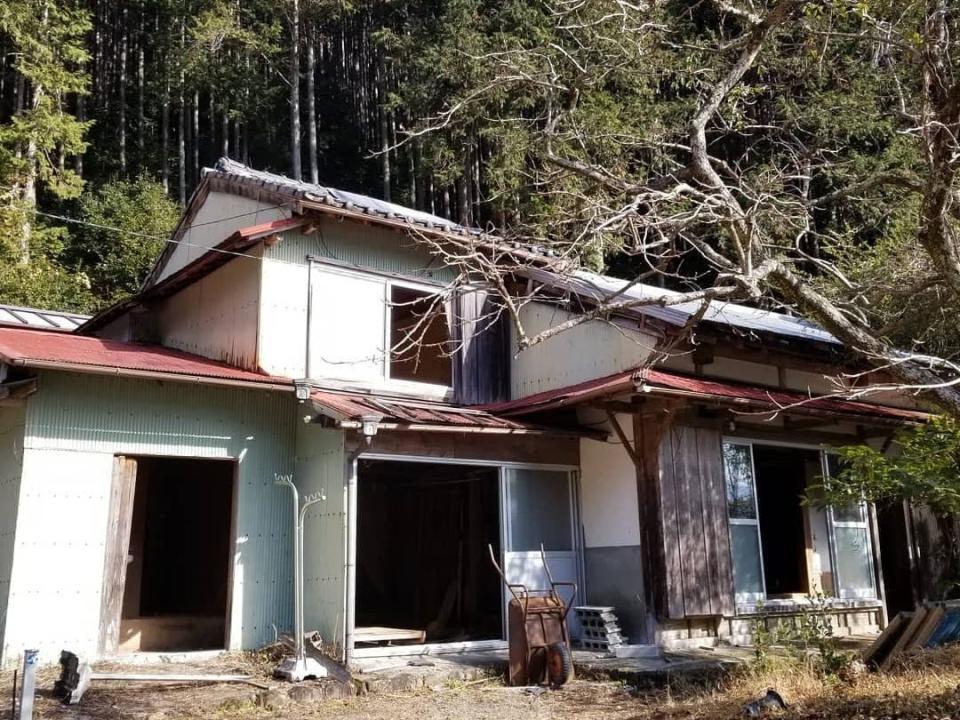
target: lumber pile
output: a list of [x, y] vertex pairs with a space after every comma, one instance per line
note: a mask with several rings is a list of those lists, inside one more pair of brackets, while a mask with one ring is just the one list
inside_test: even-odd
[[926, 603], [919, 606], [912, 612], [901, 612], [891, 620], [883, 631], [877, 638], [863, 653], [863, 662], [869, 667], [881, 670], [887, 669], [896, 659], [904, 654], [923, 649], [938, 647], [950, 643], [960, 642], [960, 603], [953, 602]]

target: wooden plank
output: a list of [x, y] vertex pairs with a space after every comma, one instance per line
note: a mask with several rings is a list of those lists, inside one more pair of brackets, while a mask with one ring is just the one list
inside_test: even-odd
[[484, 460], [579, 466], [579, 438], [566, 436], [536, 435], [499, 435], [495, 436], [452, 432], [447, 433], [408, 431], [393, 432], [381, 431], [372, 440], [366, 452], [464, 460]]
[[110, 497], [104, 567], [100, 623], [99, 655], [115, 654], [119, 643], [123, 596], [125, 585], [136, 481], [137, 459], [119, 456], [115, 460]]
[[675, 428], [673, 445], [676, 489], [677, 493], [677, 531], [680, 548], [681, 575], [677, 580], [681, 583], [684, 600], [684, 615], [688, 617], [710, 615], [709, 590], [709, 573], [704, 522], [704, 511], [699, 474], [696, 429], [681, 426]]
[[679, 535], [679, 506], [676, 483], [675, 448], [678, 436], [672, 429], [664, 433], [659, 450], [660, 465], [659, 472], [660, 496], [660, 510], [665, 569], [664, 576], [664, 588], [666, 604], [663, 611], [667, 618], [678, 619], [685, 617], [682, 574], [681, 545]]
[[941, 622], [946, 612], [945, 608], [941, 606], [930, 608], [923, 623], [904, 649], [904, 651], [910, 651], [923, 648]]
[[705, 532], [709, 540], [708, 566], [711, 570], [710, 610], [713, 615], [733, 615], [735, 611], [735, 602], [729, 528], [726, 504], [726, 490], [722, 450], [722, 434], [719, 430], [701, 429], [697, 431], [699, 467], [705, 507]]
[[355, 642], [370, 643], [393, 642], [407, 642], [424, 643], [427, 631], [420, 629], [397, 628], [378, 626], [355, 627], [354, 638]]
[[877, 666], [882, 670], [888, 668], [896, 656], [900, 654], [908, 645], [912, 640], [926, 619], [928, 612], [928, 608], [924, 606], [919, 606], [910, 618], [909, 622], [886, 656]]
[[887, 647], [892, 645], [899, 636], [912, 614], [910, 613], [901, 612], [896, 615], [888, 624], [871, 645], [864, 650], [861, 657], [863, 662], [868, 665], [876, 659], [883, 660], [883, 650]]

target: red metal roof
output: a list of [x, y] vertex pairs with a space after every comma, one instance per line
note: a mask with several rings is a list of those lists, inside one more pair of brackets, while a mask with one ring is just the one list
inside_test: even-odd
[[515, 420], [499, 417], [481, 409], [457, 407], [441, 403], [430, 403], [421, 401], [325, 390], [313, 390], [310, 398], [328, 415], [339, 421], [359, 421], [365, 417], [377, 417], [381, 423], [393, 424], [410, 429], [440, 427], [487, 430], [497, 432], [532, 430], [531, 426]]
[[909, 422], [925, 422], [931, 416], [925, 412], [833, 397], [808, 395], [804, 393], [694, 377], [653, 369], [633, 369], [602, 378], [508, 402], [482, 406], [489, 412], [505, 415], [525, 415], [578, 404], [591, 400], [629, 393], [648, 393], [654, 395], [678, 396], [799, 414], [818, 415], [842, 415], [854, 418]]
[[292, 380], [249, 371], [199, 356], [164, 347], [128, 343], [92, 337], [30, 329], [0, 327], [0, 359], [10, 364], [29, 367], [87, 371], [120, 375], [154, 375], [175, 378], [206, 378], [211, 380], [288, 386], [293, 389]]

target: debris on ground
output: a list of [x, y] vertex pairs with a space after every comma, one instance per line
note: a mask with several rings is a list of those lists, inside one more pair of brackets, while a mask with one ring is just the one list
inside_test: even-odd
[[781, 695], [775, 689], [768, 689], [766, 694], [756, 700], [749, 703], [744, 707], [744, 714], [748, 717], [760, 717], [765, 711], [772, 710], [783, 710], [787, 707]]
[[939, 647], [960, 641], [960, 603], [953, 602], [930, 602], [920, 605], [913, 611], [899, 613], [890, 620], [886, 628], [863, 653], [862, 660], [870, 668], [882, 670], [890, 668], [892, 664], [906, 654]]

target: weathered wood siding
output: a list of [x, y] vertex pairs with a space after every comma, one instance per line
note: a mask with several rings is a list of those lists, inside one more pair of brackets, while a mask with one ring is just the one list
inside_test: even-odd
[[641, 521], [649, 547], [645, 554], [650, 578], [648, 596], [661, 617], [672, 618], [729, 615], [734, 612], [733, 583], [723, 470], [720, 429], [673, 425], [666, 412], [638, 417], [637, 438], [644, 467], [640, 475]]
[[0, 661], [5, 657], [7, 614], [12, 574], [20, 490], [24, 439], [25, 417], [23, 405], [10, 407], [0, 407], [0, 471]]
[[459, 293], [451, 303], [454, 317], [454, 341], [457, 352], [453, 359], [455, 396], [457, 401], [464, 404], [478, 404], [508, 400], [510, 391], [510, 330], [506, 315], [498, 312], [489, 290], [471, 288]]

